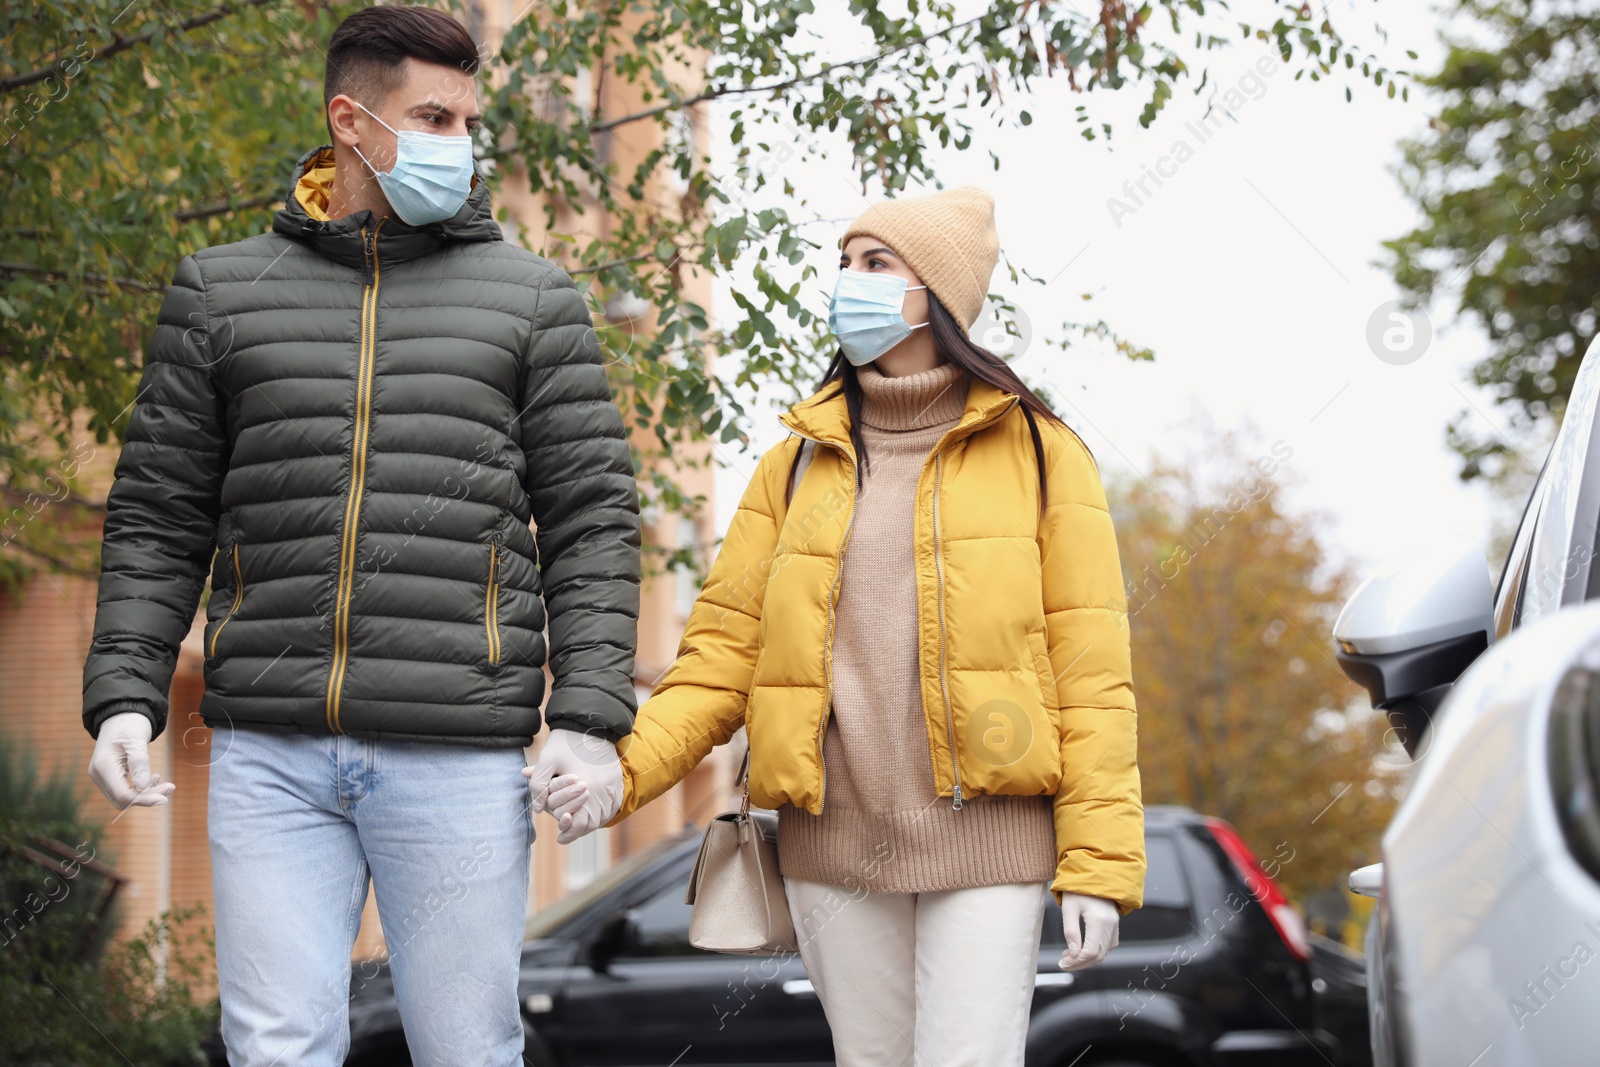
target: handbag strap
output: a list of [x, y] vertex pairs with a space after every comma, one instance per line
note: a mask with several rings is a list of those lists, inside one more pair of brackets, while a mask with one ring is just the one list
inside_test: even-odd
[[806, 438], [802, 442], [797, 452], [787, 487], [785, 500], [786, 506], [792, 499], [800, 480], [809, 464], [815, 451], [816, 443], [813, 439]]
[[750, 761], [750, 750], [747, 742], [735, 784], [743, 784], [743, 793], [740, 806], [740, 813], [747, 816], [749, 812], [749, 794], [748, 773]]

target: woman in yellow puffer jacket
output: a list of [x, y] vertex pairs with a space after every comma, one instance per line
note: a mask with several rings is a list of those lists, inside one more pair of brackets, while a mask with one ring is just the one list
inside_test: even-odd
[[750, 803], [779, 812], [779, 860], [804, 962], [830, 1021], [839, 1064], [1021, 1065], [1046, 888], [1064, 907], [1066, 970], [1094, 964], [1116, 943], [1118, 917], [1141, 904], [1145, 862], [1126, 604], [1114, 532], [1097, 469], [1082, 441], [995, 356], [968, 339], [999, 254], [990, 195], [971, 187], [874, 204], [845, 231], [830, 324], [840, 346], [817, 392], [779, 418], [794, 434], [762, 456], [690, 617], [676, 657], [621, 742], [624, 793], [614, 823], [681, 781], [713, 748], [747, 729]]

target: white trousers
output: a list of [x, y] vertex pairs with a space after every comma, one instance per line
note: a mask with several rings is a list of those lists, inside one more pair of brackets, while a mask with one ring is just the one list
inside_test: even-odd
[[1047, 889], [1046, 883], [1009, 884], [919, 893], [876, 892], [785, 878], [785, 886], [803, 963], [831, 1027], [838, 1067], [1022, 1067]]

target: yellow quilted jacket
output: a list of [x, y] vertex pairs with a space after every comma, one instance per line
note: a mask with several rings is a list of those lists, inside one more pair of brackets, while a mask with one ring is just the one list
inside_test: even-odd
[[[1145, 852], [1126, 601], [1113, 527], [1095, 462], [1074, 432], [1041, 418], [1049, 501], [1042, 514], [1034, 443], [1016, 396], [973, 377], [962, 417], [929, 456], [918, 479], [914, 541], [922, 699], [936, 787], [952, 806], [978, 794], [1051, 794], [1059, 865], [1050, 889], [1108, 898], [1125, 914], [1142, 904]], [[848, 550], [856, 484], [846, 402], [831, 384], [779, 417], [794, 434], [762, 456], [692, 611], [675, 660], [639, 711], [631, 733], [620, 741], [625, 795], [616, 822], [682, 780], [709, 752], [745, 725], [750, 751], [750, 803], [773, 809], [785, 801], [818, 814], [826, 799], [823, 739], [829, 705], [832, 637], [842, 554]], [[784, 499], [793, 460], [805, 437], [820, 443], [788, 506]]]

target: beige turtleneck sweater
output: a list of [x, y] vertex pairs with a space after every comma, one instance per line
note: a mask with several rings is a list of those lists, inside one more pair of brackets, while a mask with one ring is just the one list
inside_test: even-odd
[[987, 795], [964, 798], [961, 810], [936, 794], [919, 680], [916, 586], [913, 555], [915, 496], [919, 476], [935, 445], [963, 414], [970, 375], [956, 364], [944, 363], [924, 372], [890, 377], [869, 363], [856, 370], [863, 390], [862, 432], [870, 465], [857, 496], [851, 534], [844, 556], [835, 621], [832, 710], [823, 745], [826, 778], [823, 811], [815, 816], [788, 803], [779, 807], [779, 866], [783, 876], [874, 891], [918, 892], [1017, 882], [1049, 882], [1057, 866], [1051, 797]]

